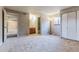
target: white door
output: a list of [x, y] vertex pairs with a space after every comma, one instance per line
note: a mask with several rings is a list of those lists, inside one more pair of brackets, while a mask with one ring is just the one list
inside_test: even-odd
[[66, 36], [70, 39], [74, 39], [75, 41], [76, 37], [76, 12], [71, 12], [69, 13], [68, 14], [68, 36]]
[[79, 11], [77, 11], [77, 40], [79, 40]]
[[63, 14], [62, 17], [62, 37], [67, 38], [67, 14]]
[[7, 38], [7, 13], [5, 9], [4, 12], [4, 42]]

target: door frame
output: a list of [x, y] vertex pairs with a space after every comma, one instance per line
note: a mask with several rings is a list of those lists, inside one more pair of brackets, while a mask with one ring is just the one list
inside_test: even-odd
[[2, 11], [2, 41], [4, 44], [4, 8]]
[[38, 34], [41, 34], [41, 17], [38, 17], [37, 24], [38, 22], [37, 26], [38, 24], [38, 28], [37, 31], [38, 29]]

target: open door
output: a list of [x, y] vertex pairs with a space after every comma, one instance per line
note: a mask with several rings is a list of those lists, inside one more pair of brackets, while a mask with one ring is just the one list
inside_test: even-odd
[[3, 43], [7, 38], [7, 13], [5, 9], [3, 9], [3, 41], [2, 39]]
[[38, 34], [40, 34], [40, 17], [38, 17]]

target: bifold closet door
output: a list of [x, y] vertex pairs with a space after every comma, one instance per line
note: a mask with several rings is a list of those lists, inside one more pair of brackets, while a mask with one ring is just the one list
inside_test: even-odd
[[68, 14], [68, 33], [67, 31], [68, 34], [67, 35], [68, 39], [74, 39], [75, 41], [76, 37], [76, 12], [71, 12], [69, 13]]
[[77, 40], [79, 40], [79, 11], [77, 11]]
[[63, 14], [62, 17], [62, 37], [67, 38], [67, 14]]

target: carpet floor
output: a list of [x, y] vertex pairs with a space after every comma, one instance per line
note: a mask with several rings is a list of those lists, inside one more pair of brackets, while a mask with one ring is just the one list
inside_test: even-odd
[[79, 46], [79, 42], [75, 41], [62, 39], [58, 36], [48, 35], [31, 35], [29, 36], [19, 37], [15, 37], [6, 39], [6, 40], [0, 47], [0, 52], [75, 52], [79, 51], [79, 47], [77, 46]]

